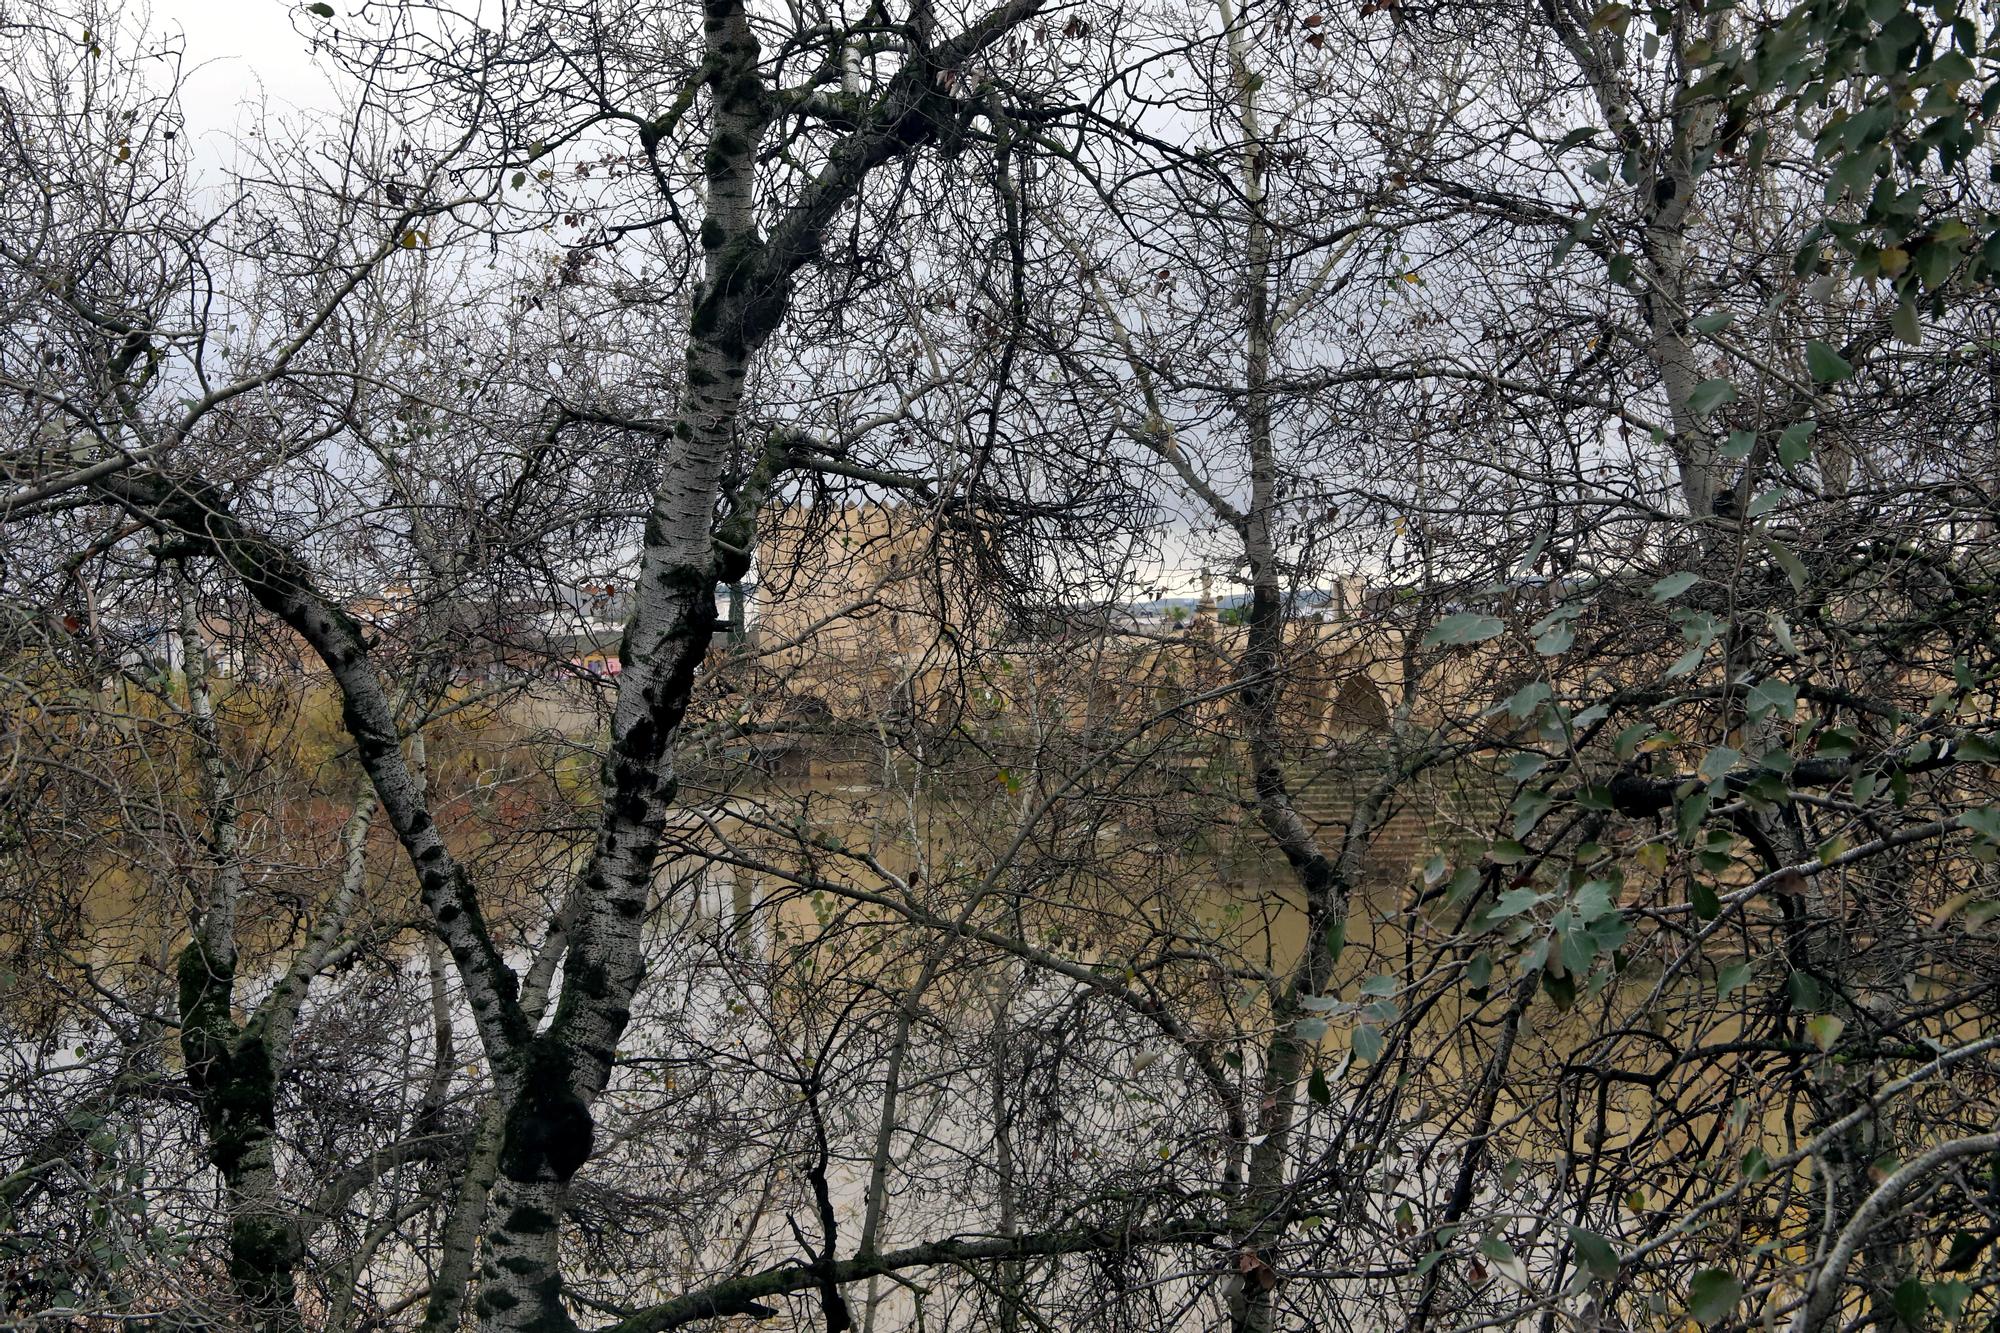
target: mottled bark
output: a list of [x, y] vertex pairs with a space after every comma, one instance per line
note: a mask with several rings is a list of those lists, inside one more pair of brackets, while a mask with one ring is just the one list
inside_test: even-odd
[[424, 1333], [454, 1333], [464, 1316], [493, 1185], [498, 1177], [498, 1161], [505, 1122], [503, 1105], [496, 1096], [483, 1101], [472, 1145], [439, 1236], [438, 1249], [421, 1327]]
[[714, 633], [716, 588], [747, 573], [761, 498], [783, 456], [775, 453], [726, 495], [748, 365], [786, 314], [792, 275], [818, 253], [822, 233], [876, 167], [920, 148], [958, 120], [961, 107], [943, 76], [1040, 10], [1043, 0], [1011, 0], [910, 60], [765, 236], [759, 229], [754, 177], [774, 100], [760, 70], [760, 49], [742, 0], [709, 0], [704, 9], [705, 81], [711, 104], [702, 224], [703, 274], [694, 299], [666, 466], [647, 521], [601, 789], [603, 813], [597, 838], [565, 909], [567, 942], [561, 1003], [546, 1029], [538, 1033], [523, 1009], [519, 983], [486, 930], [475, 885], [441, 840], [418, 780], [402, 753], [393, 710], [357, 625], [318, 589], [299, 558], [234, 519], [219, 489], [138, 469], [97, 480], [98, 489], [220, 557], [262, 607], [302, 636], [331, 671], [356, 752], [418, 876], [423, 904], [459, 975], [506, 1105], [477, 1308], [484, 1328], [566, 1330], [574, 1326], [562, 1302], [558, 1235], [569, 1182], [594, 1147], [591, 1105], [606, 1084], [642, 973], [640, 932], [665, 817], [675, 793], [671, 748]]
[[294, 1270], [299, 1255], [295, 1235], [279, 1190], [274, 1155], [277, 1061], [261, 1021], [237, 1025], [234, 1012], [237, 953], [235, 925], [243, 889], [236, 795], [218, 729], [209, 679], [209, 664], [191, 580], [179, 579], [181, 652], [191, 730], [207, 816], [209, 885], [191, 939], [177, 959], [181, 1049], [187, 1077], [200, 1109], [207, 1155], [222, 1177], [228, 1215], [228, 1271], [233, 1290], [258, 1329], [287, 1330], [299, 1327]]
[[[1907, 1194], [1948, 1163], [1970, 1156], [1990, 1156], [2000, 1152], [2000, 1134], [1986, 1134], [1947, 1141], [1930, 1149], [1894, 1172], [1862, 1200], [1809, 1275], [1806, 1297], [1788, 1324], [1788, 1333], [1827, 1333], [1841, 1326], [1840, 1312], [1847, 1273], [1857, 1254]], [[1893, 1317], [1883, 1324], [1870, 1317], [1869, 1326], [1890, 1327], [1902, 1321]]]
[[1313, 1044], [1300, 1036], [1301, 1000], [1327, 990], [1336, 956], [1326, 928], [1347, 917], [1350, 884], [1295, 808], [1288, 785], [1280, 708], [1284, 690], [1284, 585], [1275, 540], [1278, 475], [1272, 429], [1272, 241], [1265, 211], [1264, 147], [1254, 94], [1258, 84], [1248, 63], [1245, 34], [1228, 0], [1220, 8], [1229, 32], [1230, 72], [1238, 94], [1238, 120], [1243, 135], [1241, 179], [1246, 208], [1244, 275], [1245, 390], [1241, 415], [1249, 464], [1250, 498], [1237, 526], [1251, 587], [1244, 652], [1238, 664], [1239, 707], [1247, 740], [1258, 823], [1285, 859], [1306, 898], [1306, 944], [1293, 972], [1273, 995], [1271, 1030], [1258, 1078], [1254, 1140], [1235, 1214], [1241, 1259], [1227, 1292], [1231, 1327], [1241, 1333], [1265, 1333], [1274, 1327], [1279, 1286], [1273, 1248], [1283, 1236], [1287, 1177], [1301, 1086]]
[[[499, 1177], [499, 1165], [509, 1105], [497, 1089], [481, 1100], [469, 1151], [465, 1154], [456, 1192], [440, 1232], [438, 1257], [433, 1267], [422, 1327], [424, 1333], [452, 1333], [460, 1326], [469, 1303], [494, 1185]], [[559, 916], [523, 981], [521, 1004], [529, 1022], [539, 1021], [544, 1009], [551, 980], [568, 942], [564, 920]]]
[[[1694, 409], [1695, 389], [1705, 379], [1690, 321], [1700, 312], [1690, 309], [1688, 231], [1695, 205], [1698, 162], [1712, 149], [1720, 115], [1716, 100], [1676, 98], [1668, 120], [1669, 142], [1655, 149], [1633, 117], [1636, 96], [1616, 57], [1614, 35], [1584, 22], [1557, 0], [1542, 0], [1544, 19], [1578, 64], [1616, 141], [1636, 165], [1632, 186], [1641, 236], [1636, 300], [1646, 328], [1645, 349], [1656, 370], [1668, 408], [1669, 445], [1676, 459], [1683, 500], [1690, 518], [1702, 520], [1714, 513], [1720, 485], [1719, 435]], [[1676, 8], [1666, 37], [1678, 54], [1691, 44], [1687, 14]], [[1704, 38], [1712, 43], [1719, 37], [1712, 18]], [[1683, 69], [1690, 63], [1676, 55]]]
[[[915, 1269], [961, 1266], [985, 1266], [996, 1262], [1133, 1250], [1158, 1246], [1196, 1246], [1214, 1238], [1224, 1227], [1218, 1219], [1188, 1218], [1145, 1227], [1085, 1227], [1024, 1234], [1016, 1237], [952, 1237], [839, 1261], [830, 1266], [832, 1280], [842, 1285]], [[817, 1262], [785, 1265], [723, 1281], [648, 1308], [606, 1329], [602, 1333], [652, 1333], [739, 1315], [770, 1317], [776, 1310], [765, 1302], [772, 1297], [815, 1290], [827, 1280], [827, 1271]]]
[[[1811, 1192], [1809, 1206], [1821, 1235], [1849, 1224], [1863, 1209], [1875, 1186], [1876, 1164], [1898, 1136], [1886, 1132], [1878, 1111], [1869, 1110], [1874, 1083], [1869, 1062], [1827, 1058], [1795, 1069], [1812, 1134], [1825, 1140], [1815, 1159], [1823, 1186]], [[1857, 1037], [1875, 1028], [1881, 1019], [1855, 1004], [1856, 992], [1868, 986], [1873, 967], [1855, 951], [1857, 939], [1871, 940], [1870, 953], [1890, 947], [1884, 922], [1866, 922], [1859, 930], [1825, 876], [1805, 877], [1800, 894], [1783, 896], [1785, 958], [1791, 969], [1812, 979], [1828, 1012]], [[1856, 1268], [1873, 1322], [1883, 1327], [1897, 1326], [1893, 1291], [1912, 1266], [1899, 1230], [1887, 1226], [1860, 1234], [1849, 1262]], [[1817, 857], [1794, 808], [1766, 814], [1748, 810], [1738, 819], [1771, 875]], [[1772, 719], [1746, 726], [1755, 753], [1776, 746]], [[1807, 1045], [1806, 1014], [1792, 1014], [1795, 1040]]]
[[208, 654], [191, 579], [180, 578], [180, 638], [190, 724], [207, 814], [210, 883], [190, 941], [177, 960], [182, 1055], [201, 1112], [207, 1157], [222, 1176], [229, 1214], [229, 1272], [233, 1288], [259, 1329], [289, 1330], [300, 1325], [295, 1271], [302, 1254], [301, 1219], [283, 1197], [275, 1166], [276, 1089], [310, 980], [334, 960], [365, 869], [361, 853], [374, 809], [373, 793], [362, 792], [345, 831], [342, 877], [314, 932], [296, 953], [266, 999], [239, 1025], [235, 1020], [236, 923], [245, 882], [239, 852], [237, 799], [215, 716]]
[[[1459, 1152], [1459, 1162], [1451, 1190], [1439, 1212], [1431, 1234], [1462, 1223], [1476, 1199], [1480, 1171], [1489, 1158], [1495, 1111], [1513, 1059], [1523, 1017], [1538, 991], [1537, 982], [1531, 978], [1518, 984], [1512, 1002], [1501, 1024], [1500, 1037], [1492, 1057], [1482, 1075], [1474, 1111]], [[1409, 1326], [1413, 1330], [1428, 1329], [1448, 1269], [1440, 1263], [1425, 1274], [1420, 1295]]]
[[755, 173], [775, 102], [760, 70], [761, 50], [742, 0], [709, 0], [704, 9], [705, 69], [712, 114], [704, 160], [706, 195], [700, 230], [704, 272], [692, 306], [682, 372], [683, 388], [668, 440], [669, 461], [646, 522], [632, 618], [621, 646], [621, 675], [602, 781], [604, 815], [592, 854], [580, 875], [561, 1002], [547, 1033], [534, 1041], [507, 1089], [511, 1107], [493, 1200], [500, 1246], [490, 1231], [480, 1304], [484, 1327], [567, 1329], [559, 1294], [556, 1230], [569, 1177], [590, 1153], [590, 1105], [605, 1085], [641, 976], [640, 928], [667, 812], [676, 791], [670, 748], [692, 697], [696, 674], [715, 634], [717, 585], [738, 583], [748, 571], [762, 496], [783, 456], [771, 452], [731, 494], [726, 487], [751, 360], [787, 313], [792, 275], [818, 251], [821, 234], [874, 168], [931, 141], [956, 105], [940, 91], [937, 71], [983, 48], [1040, 7], [1041, 0], [1005, 4], [897, 74], [871, 118], [832, 149], [820, 174], [764, 236], [759, 227]]
[[518, 982], [491, 941], [469, 876], [445, 846], [424, 799], [422, 784], [404, 757], [395, 704], [371, 660], [359, 626], [317, 587], [299, 557], [236, 520], [220, 491], [205, 483], [136, 472], [105, 479], [97, 485], [120, 503], [150, 515], [162, 527], [209, 550], [238, 577], [259, 606], [299, 634], [329, 670], [341, 698], [343, 724], [380, 803], [418, 875], [421, 897], [439, 936], [452, 956], [488, 1051], [508, 1052], [524, 1045], [529, 1033], [518, 1002]]
[[188, 1079], [201, 1113], [206, 1154], [223, 1179], [228, 1215], [228, 1269], [232, 1288], [259, 1330], [284, 1330], [299, 1327], [294, 1271], [299, 1254], [291, 1219], [279, 1191], [274, 1158], [276, 1063], [260, 1029], [236, 1025], [231, 1012], [235, 980], [233, 952], [214, 953], [199, 936], [183, 950], [178, 963], [181, 1046]]
[[[993, 1124], [997, 1231], [1002, 1238], [1013, 1239], [1020, 1235], [1017, 1198], [1019, 1186], [1014, 1144], [1014, 1108], [1008, 1092], [1014, 1039], [1009, 989], [996, 1007], [990, 1043], [989, 1091]], [[998, 1326], [1001, 1333], [1017, 1333], [1021, 1326], [1027, 1272], [1024, 1263], [1018, 1259], [1003, 1260], [995, 1287], [1000, 1303]]]

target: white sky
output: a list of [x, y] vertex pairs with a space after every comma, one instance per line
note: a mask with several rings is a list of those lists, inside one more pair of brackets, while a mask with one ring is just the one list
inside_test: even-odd
[[[284, 120], [335, 111], [341, 102], [333, 79], [312, 53], [312, 32], [327, 21], [307, 14], [302, 0], [138, 0], [127, 21], [158, 36], [184, 35], [186, 55], [182, 107], [197, 180], [235, 159], [240, 132], [270, 115]], [[1199, 591], [1199, 558], [1190, 548], [1181, 523], [1159, 535], [1164, 545], [1132, 571], [1146, 594], [1191, 597]], [[1229, 571], [1217, 569], [1216, 592], [1224, 598], [1241, 590]], [[361, 0], [334, 0], [337, 23], [358, 6]]]
[[[185, 33], [187, 80], [182, 99], [190, 136], [202, 166], [232, 157], [231, 139], [263, 103], [282, 113], [322, 111], [338, 106], [331, 79], [313, 59], [309, 46], [310, 18], [294, 0], [150, 0], [150, 29], [163, 35], [178, 31]], [[336, 7], [345, 10], [354, 0]]]

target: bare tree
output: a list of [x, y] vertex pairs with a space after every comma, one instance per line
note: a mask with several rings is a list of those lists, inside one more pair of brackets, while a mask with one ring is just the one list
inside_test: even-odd
[[6, 395], [4, 841], [10, 1096], [0, 1123], [0, 1288], [10, 1321], [159, 1318], [262, 1327], [678, 1328], [748, 1317], [827, 1327], [1621, 1327], [1960, 1320], [1990, 1307], [1994, 808], [1993, 379], [1977, 116], [1986, 29], [1934, 5], [1830, 6], [1138, 5], [672, 10], [567, 0], [508, 11], [299, 12], [348, 99], [338, 123], [263, 126], [226, 174], [190, 179], [173, 48], [117, 15], [39, 6], [3, 23], [0, 388]]

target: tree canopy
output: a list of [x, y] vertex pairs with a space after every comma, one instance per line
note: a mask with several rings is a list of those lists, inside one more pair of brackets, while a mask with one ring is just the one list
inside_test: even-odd
[[1088, 0], [300, 5], [292, 18], [338, 109], [252, 108], [233, 137], [186, 118], [191, 50], [173, 25], [107, 0], [23, 0], [0, 14], [0, 1028], [0, 1321], [10, 1327], [485, 1330], [854, 1329], [1960, 1329], [2000, 1324], [2000, 172], [1986, 130], [2000, 104], [2000, 15], [1971, 0], [1677, 0], [1656, 4]]

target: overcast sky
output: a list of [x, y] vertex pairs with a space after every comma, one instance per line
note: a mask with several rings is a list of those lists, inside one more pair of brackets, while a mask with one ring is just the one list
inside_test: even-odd
[[[235, 159], [238, 134], [270, 114], [285, 120], [297, 113], [323, 114], [340, 106], [333, 79], [313, 57], [309, 37], [320, 20], [307, 15], [300, 0], [150, 0], [150, 31], [163, 37], [180, 31], [185, 37], [186, 75], [182, 103], [197, 178], [214, 179], [214, 169]], [[1174, 596], [1192, 597], [1199, 589], [1199, 559], [1188, 547], [1184, 524], [1176, 522], [1156, 535], [1166, 549], [1138, 556], [1134, 572], [1141, 583]], [[1215, 590], [1225, 597], [1238, 590], [1229, 573], [1220, 571]], [[359, 6], [361, 0], [331, 0], [342, 17]], [[136, 9], [127, 14], [136, 23], [144, 12]]]
[[245, 122], [245, 111], [266, 102], [275, 109], [324, 110], [337, 105], [330, 79], [312, 59], [307, 40], [293, 24], [304, 7], [289, 0], [151, 0], [152, 30], [162, 34], [182, 31], [186, 39], [188, 77], [182, 105], [204, 166], [230, 156], [229, 139]]

